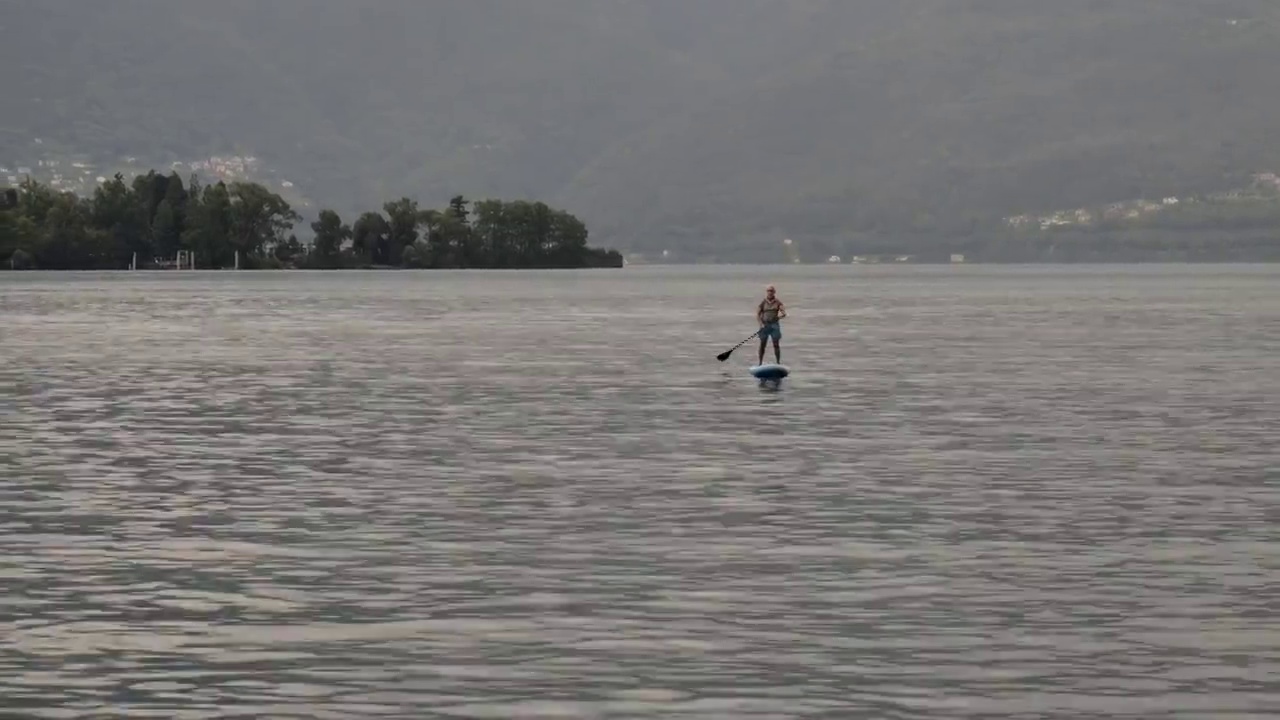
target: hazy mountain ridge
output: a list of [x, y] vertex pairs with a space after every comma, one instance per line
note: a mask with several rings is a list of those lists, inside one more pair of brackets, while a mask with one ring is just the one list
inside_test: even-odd
[[1128, 199], [1214, 192], [1280, 167], [1280, 133], [1271, 127], [1280, 96], [1280, 7], [1261, 1], [1134, 0], [1124, 3], [1034, 3], [1017, 0], [921, 0], [850, 3], [837, 0], [547, 0], [534, 3], [486, 0], [344, 2], [305, 0], [169, 4], [122, 0], [107, 4], [24, 4], [0, 17], [5, 117], [0, 120], [0, 165], [13, 162], [37, 131], [50, 145], [102, 157], [135, 155], [153, 162], [221, 154], [256, 155], [294, 181], [307, 196], [345, 212], [401, 194], [436, 203], [455, 194], [546, 199], [583, 217], [598, 242], [632, 248], [723, 255], [787, 235], [848, 237], [914, 232], [952, 234], [998, 224], [1007, 216]]
[[[1148, 3], [1150, 11], [1116, 19], [1069, 16], [1050, 26], [1010, 12], [979, 22], [953, 8], [913, 19], [903, 30], [914, 42], [888, 34], [862, 47], [813, 62], [807, 71], [755, 86], [735, 101], [697, 109], [689, 123], [672, 123], [627, 156], [603, 165], [589, 191], [597, 201], [622, 195], [614, 188], [638, 186], [662, 195], [656, 204], [676, 211], [653, 221], [655, 228], [683, 226], [692, 216], [673, 199], [686, 196], [734, 198], [740, 211], [724, 219], [739, 235], [802, 228], [818, 233], [891, 232], [895, 229], [963, 230], [969, 221], [989, 221], [990, 216], [1139, 197], [1208, 191], [1238, 184], [1252, 172], [1274, 168], [1279, 161], [1267, 110], [1277, 84], [1260, 61], [1226, 81], [1203, 70], [1249, 55], [1275, 57], [1273, 24], [1245, 28]], [[1229, 33], [1248, 33], [1241, 47], [1186, 49], [1168, 38], [1195, 32], [1220, 40]], [[899, 62], [897, 47], [937, 47], [937, 58], [915, 54]], [[1101, 37], [1096, 47], [1073, 48], [1071, 36]], [[1141, 53], [1131, 48], [1145, 37], [1153, 47]], [[1078, 64], [1074, 73], [1053, 72], [1070, 61]], [[644, 217], [637, 206], [620, 217]], [[1200, 78], [1217, 87], [1197, 88]], [[655, 188], [656, 176], [670, 179]]]

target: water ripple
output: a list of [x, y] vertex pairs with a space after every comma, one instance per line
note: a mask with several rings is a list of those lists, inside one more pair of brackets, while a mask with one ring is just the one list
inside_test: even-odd
[[819, 718], [1270, 717], [1280, 704], [1280, 390], [1280, 279], [1271, 268], [770, 268], [790, 309], [783, 348], [796, 373], [779, 388], [760, 388], [745, 375], [753, 347], [720, 365], [713, 356], [741, 338], [762, 270], [653, 267], [616, 273], [244, 273], [14, 274], [0, 281], [0, 693], [7, 709], [31, 718]]

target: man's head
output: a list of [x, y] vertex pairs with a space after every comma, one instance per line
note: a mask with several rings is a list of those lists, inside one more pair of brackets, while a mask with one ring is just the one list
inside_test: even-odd
[[770, 284], [766, 286], [766, 296], [770, 298], [774, 297], [776, 292], [774, 285]]

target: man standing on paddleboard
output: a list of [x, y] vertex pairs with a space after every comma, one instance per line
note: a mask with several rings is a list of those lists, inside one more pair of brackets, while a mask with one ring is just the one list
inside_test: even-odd
[[758, 365], [762, 365], [768, 340], [772, 338], [776, 363], [781, 364], [780, 351], [781, 330], [779, 320], [787, 316], [784, 305], [776, 296], [775, 287], [771, 284], [766, 287], [766, 296], [757, 307], [757, 318], [761, 326], [758, 335], [760, 339]]

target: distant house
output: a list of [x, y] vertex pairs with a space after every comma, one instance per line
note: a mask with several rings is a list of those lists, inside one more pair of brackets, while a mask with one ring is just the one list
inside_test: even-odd
[[1069, 225], [1070, 221], [1065, 212], [1060, 211], [1048, 216], [1040, 217], [1040, 225], [1041, 229], [1046, 229], [1053, 227]]

